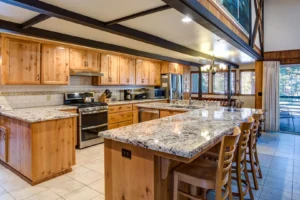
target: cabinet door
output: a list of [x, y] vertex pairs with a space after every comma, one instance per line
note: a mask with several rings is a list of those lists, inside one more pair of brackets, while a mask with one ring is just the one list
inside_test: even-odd
[[136, 60], [136, 85], [142, 85], [142, 74], [143, 70], [142, 63], [144, 61], [140, 60]]
[[5, 41], [3, 60], [2, 64], [4, 69], [3, 84], [40, 84], [40, 44], [38, 43], [27, 41], [6, 38]]
[[100, 70], [104, 75], [100, 77], [101, 81], [101, 84], [110, 84], [110, 76], [109, 71], [110, 59], [110, 55], [108, 54], [101, 54], [101, 70]]
[[85, 59], [86, 57], [86, 62], [87, 64], [86, 69], [95, 71], [99, 71], [100, 70], [99, 63], [99, 53], [90, 51], [88, 51], [84, 54], [86, 54]]
[[0, 126], [0, 160], [4, 161], [5, 163], [7, 160], [7, 135], [6, 128], [2, 126]]
[[160, 63], [158, 62], [149, 62], [149, 66], [150, 76], [149, 80], [150, 78], [150, 85], [160, 85]]
[[123, 57], [121, 55], [120, 60], [119, 68], [120, 72], [120, 84], [125, 85], [131, 85], [135, 84], [135, 59]]
[[84, 50], [76, 49], [70, 49], [70, 68], [73, 69], [85, 69], [85, 67], [87, 67], [85, 51]]
[[42, 84], [63, 84], [67, 85], [69, 82], [69, 49], [52, 45], [43, 45], [42, 48]]
[[109, 74], [110, 80], [110, 84], [114, 84], [112, 85], [118, 84], [120, 83], [119, 78], [119, 66], [120, 62], [119, 61], [119, 56], [113, 55], [111, 55], [110, 58]]

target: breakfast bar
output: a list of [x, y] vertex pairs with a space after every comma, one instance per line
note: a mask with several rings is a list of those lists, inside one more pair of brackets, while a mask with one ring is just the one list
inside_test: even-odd
[[120, 199], [140, 199], [159, 200], [172, 199], [172, 170], [183, 163], [190, 163], [216, 144], [220, 142], [223, 136], [231, 134], [234, 128], [254, 113], [255, 109], [238, 109], [230, 111], [222, 107], [202, 107], [190, 109], [186, 105], [186, 108], [174, 108], [174, 104], [167, 104], [151, 103], [140, 105], [140, 107], [152, 109], [171, 109], [178, 109], [182, 111], [185, 109], [186, 113], [179, 114], [172, 116], [162, 118], [107, 131], [101, 133], [105, 138], [105, 194], [107, 200]]

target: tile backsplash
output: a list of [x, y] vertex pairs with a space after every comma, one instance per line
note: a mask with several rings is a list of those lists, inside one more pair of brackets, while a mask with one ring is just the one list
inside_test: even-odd
[[[92, 77], [71, 76], [70, 81], [70, 85], [65, 85], [61, 86], [57, 85], [14, 85], [0, 86], [1, 93], [6, 99], [9, 105], [13, 108], [21, 108], [42, 106], [59, 105], [63, 105], [63, 97], [64, 93], [71, 92], [86, 92], [91, 91], [95, 92], [96, 99], [97, 101], [99, 97], [106, 89], [110, 89], [113, 93], [112, 98], [119, 100], [124, 100], [123, 89], [138, 89], [143, 87], [141, 86], [91, 86], [92, 81]], [[151, 91], [155, 87], [146, 87]]]

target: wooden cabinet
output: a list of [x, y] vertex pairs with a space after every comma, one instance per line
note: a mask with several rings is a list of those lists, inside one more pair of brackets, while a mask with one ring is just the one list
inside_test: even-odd
[[93, 80], [93, 84], [96, 85], [117, 85], [120, 83], [119, 78], [119, 69], [120, 61], [119, 56], [108, 54], [101, 54], [101, 65], [100, 70], [104, 75], [100, 77], [94, 77]]
[[69, 50], [70, 49], [59, 46], [51, 45], [42, 45], [42, 52], [41, 79], [41, 83], [44, 84], [58, 84], [65, 85], [69, 84]]
[[97, 71], [97, 73], [100, 69], [100, 54], [97, 52], [92, 51], [83, 49], [70, 49], [70, 68], [76, 70], [84, 70]]
[[132, 109], [132, 104], [126, 104], [128, 105], [123, 105], [109, 106], [108, 111], [109, 115], [111, 113], [122, 112], [127, 111], [131, 111]]
[[108, 130], [116, 128], [121, 128], [119, 127], [127, 126], [132, 124], [132, 121], [130, 120], [128, 121], [117, 123], [112, 124], [108, 125]]
[[125, 85], [134, 85], [135, 83], [135, 59], [126, 57], [120, 56], [120, 66], [119, 64], [120, 70], [120, 84]]
[[40, 84], [40, 44], [36, 42], [22, 40], [9, 38], [4, 38], [4, 47], [2, 51], [3, 53], [2, 66], [3, 68], [1, 76], [2, 76], [2, 81], [1, 79], [2, 84]]
[[8, 137], [6, 129], [4, 126], [0, 126], [0, 160], [4, 161], [5, 163], [7, 160], [7, 139]]
[[183, 66], [183, 97], [185, 100], [189, 100], [190, 96], [191, 82], [191, 70], [189, 66]]
[[132, 104], [123, 104], [125, 105], [121, 105], [109, 106], [108, 111], [108, 129], [112, 129], [117, 128], [124, 126], [126, 126], [132, 124]]
[[187, 111], [179, 111], [165, 110], [160, 110], [159, 114], [160, 112], [160, 118], [166, 117], [174, 115], [179, 114], [186, 112]]
[[167, 73], [174, 74], [183, 74], [183, 66], [179, 64], [175, 63], [162, 62], [164, 63], [162, 63], [161, 74], [169, 74]]
[[161, 82], [161, 69], [160, 62], [152, 62], [152, 60], [149, 64], [150, 78], [149, 86], [150, 85], [160, 86]]
[[136, 85], [149, 85], [150, 83], [150, 61], [142, 60], [136, 60]]
[[134, 110], [132, 111], [133, 117], [132, 123], [134, 124], [139, 123], [139, 111], [138, 110]]

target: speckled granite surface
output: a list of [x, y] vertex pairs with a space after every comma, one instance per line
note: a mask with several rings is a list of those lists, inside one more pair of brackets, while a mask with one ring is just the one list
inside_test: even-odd
[[200, 153], [208, 146], [213, 144], [223, 136], [231, 133], [236, 125], [238, 125], [254, 112], [256, 111], [253, 109], [244, 108], [234, 112], [226, 111], [224, 107], [216, 108], [209, 107], [211, 108], [203, 108], [172, 116], [123, 127], [102, 132], [99, 133], [106, 138], [137, 146], [183, 157], [191, 158]]
[[71, 106], [61, 105], [63, 106], [36, 107], [32, 108], [14, 109], [10, 111], [0, 111], [1, 115], [20, 120], [32, 123], [51, 120], [58, 119], [68, 118], [78, 116], [78, 114], [74, 113], [65, 112], [62, 110], [77, 109], [77, 107]]
[[118, 101], [108, 102], [107, 104], [112, 106], [115, 105], [129, 104], [144, 103], [151, 102], [160, 101], [164, 101], [169, 99], [140, 99], [142, 100], [138, 100], [122, 101]]
[[183, 111], [189, 111], [191, 110], [204, 108], [204, 106], [194, 105], [188, 106], [190, 105], [177, 104], [179, 105], [174, 104], [166, 103], [153, 102], [155, 103], [138, 104], [136, 106], [140, 108], [158, 109], [166, 110]]

